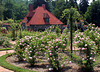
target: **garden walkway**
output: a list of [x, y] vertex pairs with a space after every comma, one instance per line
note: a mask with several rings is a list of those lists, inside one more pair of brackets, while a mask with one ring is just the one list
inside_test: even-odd
[[[0, 56], [5, 55], [7, 53], [13, 53], [15, 51], [11, 50], [6, 50], [8, 51], [0, 51]], [[13, 71], [9, 70], [0, 66], [0, 72], [15, 72]]]

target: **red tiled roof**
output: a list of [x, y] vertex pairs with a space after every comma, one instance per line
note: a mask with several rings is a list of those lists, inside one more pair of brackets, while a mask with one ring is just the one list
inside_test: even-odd
[[43, 13], [43, 18], [50, 18], [48, 14], [47, 13]]
[[83, 25], [86, 27], [88, 27], [88, 25]]
[[79, 20], [82, 22], [84, 22], [84, 20]]
[[[29, 26], [32, 25], [39, 25], [52, 24], [63, 24], [60, 20], [56, 18], [53, 14], [48, 11], [41, 6], [39, 6], [39, 7], [32, 11], [28, 13], [24, 19], [23, 18], [22, 22]], [[49, 23], [46, 23], [43, 17], [43, 14], [46, 14], [45, 18], [46, 17], [50, 18], [49, 19]], [[32, 17], [28, 23], [27, 22], [27, 17]], [[20, 24], [21, 24], [21, 23], [20, 22]]]
[[63, 27], [68, 27], [68, 25], [63, 25]]

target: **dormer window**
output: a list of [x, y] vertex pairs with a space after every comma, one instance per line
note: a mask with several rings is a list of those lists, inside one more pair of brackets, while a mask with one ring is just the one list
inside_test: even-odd
[[28, 22], [28, 19], [25, 20]]
[[49, 23], [49, 18], [50, 18], [48, 14], [47, 13], [43, 13], [43, 18], [45, 22], [45, 23]]
[[27, 17], [27, 24], [31, 19], [31, 17]]
[[47, 23], [49, 23], [49, 18], [46, 18], [45, 21]]

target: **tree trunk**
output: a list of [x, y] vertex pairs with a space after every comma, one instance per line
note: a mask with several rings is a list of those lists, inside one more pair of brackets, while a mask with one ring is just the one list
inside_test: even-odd
[[72, 45], [72, 23], [73, 25], [72, 18], [72, 14], [70, 14], [71, 18], [70, 16], [70, 26], [71, 30], [70, 28], [70, 33], [71, 45], [71, 59], [72, 57], [72, 52], [73, 54]]

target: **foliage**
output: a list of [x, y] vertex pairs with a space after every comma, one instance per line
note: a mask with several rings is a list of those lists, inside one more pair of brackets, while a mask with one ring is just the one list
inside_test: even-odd
[[23, 59], [23, 55], [25, 48], [25, 46], [29, 45], [30, 42], [32, 37], [26, 36], [24, 38], [19, 40], [17, 43], [15, 50], [18, 55], [20, 61], [21, 60]]
[[1, 20], [0, 23], [0, 27], [2, 27], [3, 22]]
[[14, 23], [14, 20], [12, 19], [6, 19], [8, 20], [4, 20], [3, 23], [10, 23], [8, 24]]
[[3, 16], [4, 14], [4, 19], [10, 18], [14, 18], [14, 13], [13, 8], [14, 10], [14, 4], [12, 0], [7, 0], [4, 6], [5, 7], [7, 8], [4, 10]]
[[51, 11], [50, 10], [49, 3], [45, 0], [32, 0], [33, 4], [33, 9], [35, 9], [39, 6], [43, 6], [41, 5], [43, 4], [47, 5], [45, 6], [47, 10]]
[[0, 33], [6, 34], [7, 33], [7, 29], [5, 27], [1, 27], [0, 31], [2, 32]]
[[12, 33], [12, 39], [13, 41], [17, 39], [15, 38], [17, 35], [15, 32], [17, 31], [18, 25], [19, 24], [13, 23], [11, 24], [10, 25]]
[[99, 18], [100, 12], [99, 14], [100, 10], [100, 1], [98, 0], [96, 1], [95, 1], [92, 3], [91, 4], [87, 9], [87, 11], [84, 16], [87, 21], [87, 22], [96, 24], [96, 26], [100, 26], [99, 22], [100, 24], [100, 19], [99, 21], [100, 17]]
[[29, 64], [30, 62], [31, 66], [35, 66], [34, 65], [36, 62], [36, 55], [35, 57], [37, 50], [36, 51], [37, 47], [37, 43], [35, 42], [33, 42], [29, 44], [30, 45], [26, 47], [25, 52], [23, 55], [25, 56], [25, 59], [23, 60], [26, 60]]
[[22, 2], [17, 4], [15, 4], [14, 14], [15, 12], [14, 16], [16, 17], [13, 17], [17, 20], [19, 20], [19, 21], [16, 22], [20, 22], [20, 20], [21, 19], [22, 19], [27, 15], [28, 11], [28, 3], [26, 6], [25, 1]]
[[87, 12], [87, 8], [89, 5], [88, 6], [89, 2], [88, 1], [90, 0], [81, 0], [80, 5], [79, 3], [80, 11], [81, 12], [83, 13], [81, 14], [85, 14], [86, 10]]
[[[8, 18], [17, 19], [18, 20], [23, 18], [24, 16], [25, 18], [26, 13], [27, 15], [28, 9], [28, 3], [26, 3], [26, 0], [22, 1], [24, 0], [1, 0], [0, 3], [0, 20], [7, 20]], [[30, 2], [29, 0], [28, 2]]]
[[[57, 52], [58, 52], [58, 45], [56, 46], [56, 42], [53, 41], [51, 41], [51, 44], [49, 45], [49, 50], [48, 50], [48, 59], [50, 64], [50, 68], [52, 68], [54, 71], [59, 71], [60, 70], [60, 67], [59, 66], [61, 66], [59, 65], [59, 61], [58, 61], [58, 53]], [[58, 43], [57, 44], [58, 44]]]
[[[29, 62], [31, 66], [35, 66], [34, 65], [38, 60], [40, 55], [41, 56], [46, 56], [44, 57], [51, 59], [49, 60], [50, 66], [50, 68], [54, 69], [52, 70], [56, 70], [58, 71], [62, 66], [61, 62], [59, 62], [58, 58], [58, 54], [60, 51], [63, 52], [64, 52], [64, 51], [66, 47], [68, 42], [67, 36], [68, 35], [64, 36], [63, 35], [58, 38], [56, 37], [58, 37], [56, 33], [49, 33], [45, 31], [46, 32], [38, 33], [38, 32], [34, 34], [32, 35], [34, 36], [26, 36], [18, 41], [16, 46], [15, 51], [18, 56], [19, 60], [24, 60], [28, 62], [28, 64]], [[52, 54], [52, 56], [49, 55]], [[54, 59], [55, 57], [55, 61]]]
[[55, 28], [56, 27], [52, 25], [51, 27], [50, 25], [50, 32], [53, 32]]
[[19, 23], [23, 20], [21, 19], [19, 20], [15, 20], [15, 23]]
[[4, 9], [4, 5], [3, 0], [0, 0], [0, 20], [3, 20], [4, 16], [3, 15]]
[[[67, 18], [65, 19], [69, 21], [69, 23], [67, 24], [71, 25], [71, 21], [70, 21], [72, 18], [72, 23], [75, 23], [75, 21], [80, 19], [80, 17], [81, 17], [79, 13], [75, 8], [70, 8], [72, 9], [66, 9], [63, 11], [62, 18]], [[74, 28], [75, 28], [73, 24], [72, 26]]]
[[89, 29], [91, 30], [87, 30], [84, 32], [88, 37], [89, 35], [89, 38], [93, 40], [96, 44], [98, 48], [97, 51], [99, 54], [100, 50], [100, 33], [98, 32], [98, 28], [96, 27], [95, 29], [95, 24], [89, 24]]
[[65, 36], [65, 39], [63, 36], [59, 39], [56, 38], [54, 41], [54, 39], [48, 42], [49, 43], [48, 46], [49, 47], [47, 51], [48, 56], [48, 60], [50, 64], [50, 68], [54, 71], [59, 71], [62, 65], [63, 67], [63, 64], [60, 64], [60, 62], [58, 58], [58, 54], [60, 49], [62, 53], [62, 51], [64, 51], [67, 45], [67, 41]]
[[0, 45], [2, 45], [5, 40], [4, 41], [5, 38], [4, 37], [0, 37]]
[[69, 2], [70, 6], [75, 7], [77, 7], [77, 0], [69, 0]]
[[63, 33], [67, 34], [69, 32], [68, 28], [65, 28], [63, 31]]
[[55, 31], [57, 34], [61, 33], [61, 30], [58, 25], [55, 27]]
[[95, 56], [97, 47], [95, 46], [95, 42], [90, 39], [88, 35], [86, 38], [86, 35], [82, 33], [78, 32], [80, 33], [76, 34], [74, 38], [76, 46], [80, 48], [79, 49], [81, 53], [82, 55], [82, 53], [86, 55], [87, 56], [82, 56], [81, 54], [82, 58], [82, 64], [85, 65], [85, 70], [88, 71], [93, 71], [93, 64], [95, 60], [94, 57]]
[[62, 12], [65, 8], [66, 10], [67, 5], [66, 7], [66, 3], [65, 0], [57, 0], [59, 1], [54, 1], [55, 5], [53, 11], [52, 11], [55, 16], [59, 19], [60, 19], [61, 14], [62, 16]]
[[8, 46], [12, 44], [9, 43], [9, 41], [8, 37], [0, 37], [0, 45], [2, 45], [4, 47], [10, 47]]

